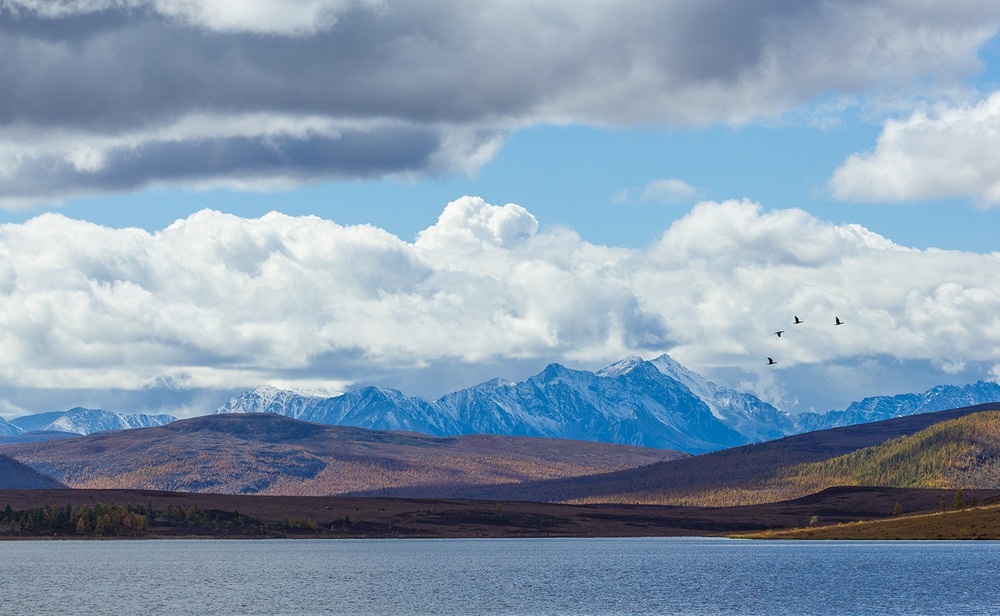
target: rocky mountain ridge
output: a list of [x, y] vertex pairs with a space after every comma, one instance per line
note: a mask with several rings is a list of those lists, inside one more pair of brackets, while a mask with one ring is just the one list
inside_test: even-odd
[[320, 423], [386, 430], [415, 431], [433, 435], [492, 434], [577, 439], [671, 449], [696, 454], [805, 432], [989, 402], [1000, 401], [1000, 385], [983, 381], [962, 387], [940, 386], [921, 394], [905, 394], [867, 398], [843, 410], [824, 413], [789, 414], [751, 394], [723, 387], [689, 370], [665, 354], [649, 361], [632, 356], [596, 372], [570, 369], [555, 363], [519, 383], [497, 378], [429, 402], [386, 387], [367, 387], [331, 398], [303, 395], [267, 387], [254, 389], [231, 399], [215, 413], [269, 412]]
[[176, 418], [167, 414], [152, 415], [140, 413], [121, 413], [96, 409], [76, 407], [65, 411], [50, 412], [24, 416], [13, 419], [9, 423], [19, 431], [11, 434], [35, 432], [61, 432], [88, 435], [98, 432], [160, 426], [173, 422]]

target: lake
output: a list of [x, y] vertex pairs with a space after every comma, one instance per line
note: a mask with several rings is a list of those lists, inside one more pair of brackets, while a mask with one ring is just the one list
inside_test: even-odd
[[34, 541], [0, 542], [0, 614], [18, 614], [699, 614], [1000, 614], [1000, 542], [786, 542], [693, 538], [642, 539], [254, 540]]

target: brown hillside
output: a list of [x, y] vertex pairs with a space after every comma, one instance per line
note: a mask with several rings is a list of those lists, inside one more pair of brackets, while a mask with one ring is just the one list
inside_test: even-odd
[[982, 412], [936, 424], [909, 436], [904, 436], [827, 460], [783, 468], [766, 481], [767, 486], [780, 490], [797, 489], [816, 491], [830, 486], [859, 485], [892, 487], [943, 488], [963, 489], [1000, 487], [1000, 412]]
[[66, 487], [57, 481], [9, 457], [0, 455], [0, 489], [56, 489]]
[[779, 469], [805, 463], [820, 462], [921, 431], [929, 426], [975, 413], [1000, 409], [1000, 404], [985, 404], [797, 435], [773, 441], [718, 451], [689, 458], [595, 476], [533, 482], [512, 486], [445, 485], [363, 492], [368, 495], [475, 498], [591, 503], [598, 502], [714, 506], [730, 506], [774, 502], [799, 497], [826, 487], [786, 485], [778, 486], [767, 483]]
[[194, 418], [159, 427], [101, 434], [68, 440], [0, 446], [0, 451], [75, 488], [140, 489], [241, 494], [330, 495], [376, 488], [393, 488], [428, 484], [469, 483], [489, 485], [599, 473], [688, 456], [678, 452], [590, 442], [495, 436], [432, 437], [413, 433], [385, 432], [308, 423], [270, 414], [228, 414]]

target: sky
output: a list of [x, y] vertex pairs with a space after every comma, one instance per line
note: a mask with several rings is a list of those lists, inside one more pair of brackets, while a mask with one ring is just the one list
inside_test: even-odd
[[855, 400], [1000, 377], [1000, 4], [974, 0], [624, 2], [611, 0], [494, 1], [282, 0], [0, 0], [0, 344], [0, 417], [80, 407], [193, 415], [211, 412], [231, 395], [258, 385], [340, 391], [375, 383], [429, 399], [497, 376], [520, 381], [555, 361], [576, 369], [597, 369], [632, 354], [650, 359], [664, 353], [719, 384], [754, 393], [788, 412], [839, 410]]

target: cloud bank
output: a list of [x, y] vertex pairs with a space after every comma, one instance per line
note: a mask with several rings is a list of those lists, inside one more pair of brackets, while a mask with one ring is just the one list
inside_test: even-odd
[[[439, 371], [455, 365], [490, 364], [503, 376], [503, 366], [527, 361], [537, 369], [549, 361], [605, 363], [632, 353], [647, 355], [669, 352], [696, 371], [738, 370], [758, 392], [775, 386], [783, 370], [876, 356], [933, 362], [946, 374], [973, 364], [993, 365], [1000, 347], [1000, 255], [905, 248], [857, 225], [833, 225], [796, 209], [768, 211], [751, 201], [702, 202], [668, 228], [657, 242], [642, 248], [613, 248], [590, 244], [568, 229], [540, 227], [533, 215], [518, 205], [493, 206], [474, 196], [448, 203], [438, 221], [409, 243], [373, 225], [344, 226], [316, 217], [294, 217], [274, 213], [252, 220], [205, 210], [154, 233], [136, 229], [113, 229], [52, 214], [0, 227], [0, 389], [235, 389], [270, 382], [347, 387], [385, 369]], [[779, 371], [763, 365], [766, 355], [780, 359]], [[833, 327], [834, 315], [846, 320], [847, 327]], [[806, 323], [791, 327], [792, 314]]]
[[863, 4], [822, 0], [783, 2], [616, 3], [603, 1], [397, 2], [386, 0], [321, 0], [242, 2], [231, 0], [1, 0], [0, 13], [0, 206], [11, 208], [100, 193], [129, 191], [152, 185], [262, 189], [333, 179], [435, 174], [474, 170], [494, 154], [511, 131], [537, 123], [582, 123], [601, 126], [678, 126], [744, 122], [773, 117], [835, 93], [851, 97], [904, 89], [917, 82], [947, 86], [979, 69], [975, 51], [997, 31], [1000, 13], [995, 2], [968, 0], [946, 4], [885, 0]]

